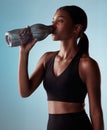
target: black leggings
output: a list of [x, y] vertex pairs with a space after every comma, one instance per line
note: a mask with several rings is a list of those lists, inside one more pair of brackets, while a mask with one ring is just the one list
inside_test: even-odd
[[82, 111], [82, 112], [75, 113], [61, 114], [49, 114], [49, 118], [48, 123], [47, 130], [93, 130], [92, 125], [86, 113], [84, 112], [86, 111]]

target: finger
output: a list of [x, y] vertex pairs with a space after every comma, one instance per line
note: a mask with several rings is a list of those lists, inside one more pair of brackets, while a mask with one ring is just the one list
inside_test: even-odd
[[30, 26], [28, 25], [24, 28], [30, 28]]
[[29, 32], [30, 32], [30, 26], [26, 26], [21, 33], [23, 34], [21, 35], [24, 35]]

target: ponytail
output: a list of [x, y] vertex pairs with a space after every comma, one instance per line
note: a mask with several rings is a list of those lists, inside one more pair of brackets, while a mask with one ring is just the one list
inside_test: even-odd
[[84, 32], [80, 38], [79, 42], [78, 43], [78, 47], [79, 47], [81, 52], [89, 55], [89, 41], [86, 34]]

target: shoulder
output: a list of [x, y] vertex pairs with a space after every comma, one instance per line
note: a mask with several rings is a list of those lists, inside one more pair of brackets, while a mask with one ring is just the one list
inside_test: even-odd
[[87, 55], [84, 54], [80, 59], [80, 67], [87, 70], [88, 69], [94, 68], [98, 67], [98, 64], [96, 60], [92, 58]]
[[100, 75], [99, 67], [97, 61], [96, 60], [92, 58], [87, 55], [83, 55], [80, 59], [79, 67], [79, 71], [81, 76], [84, 80], [88, 77], [94, 77], [95, 75], [98, 76]]
[[42, 55], [39, 61], [39, 62], [43, 62], [42, 63], [45, 68], [47, 62], [57, 53], [57, 51], [53, 51], [51, 52], [47, 52]]

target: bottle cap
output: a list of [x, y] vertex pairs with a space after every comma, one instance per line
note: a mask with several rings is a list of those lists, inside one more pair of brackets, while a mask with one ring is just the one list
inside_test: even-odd
[[7, 33], [6, 31], [5, 35], [6, 41], [9, 47], [10, 46], [11, 48], [12, 44], [11, 39], [8, 31]]

